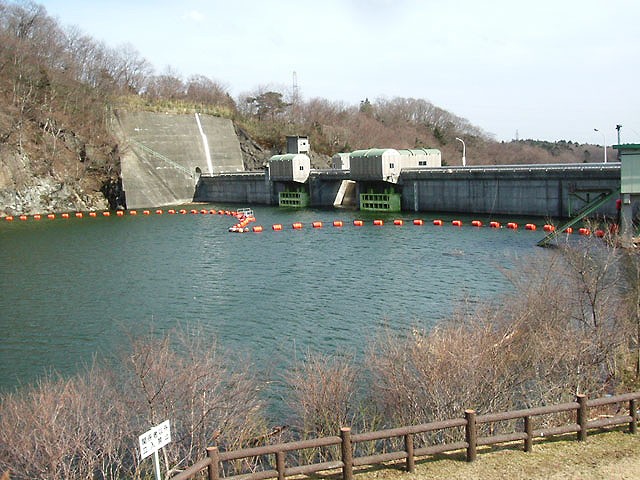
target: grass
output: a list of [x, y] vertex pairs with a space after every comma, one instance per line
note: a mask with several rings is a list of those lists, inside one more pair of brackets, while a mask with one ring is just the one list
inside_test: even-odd
[[[390, 464], [383, 467], [372, 467], [354, 471], [354, 480], [418, 480], [437, 479], [460, 480], [527, 479], [577, 479], [584, 480], [617, 479], [640, 479], [640, 435], [631, 435], [622, 431], [611, 431], [591, 435], [586, 442], [577, 442], [574, 435], [564, 437], [556, 440], [548, 439], [535, 442], [532, 454], [523, 452], [520, 444], [507, 446], [479, 449], [476, 462], [466, 463], [464, 452], [440, 455], [427, 459], [417, 461], [415, 473], [409, 474], [403, 470], [404, 464]], [[323, 477], [332, 480], [341, 479], [340, 474]]]

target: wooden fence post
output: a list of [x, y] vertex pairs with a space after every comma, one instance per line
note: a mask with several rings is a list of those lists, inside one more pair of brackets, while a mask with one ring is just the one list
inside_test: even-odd
[[220, 465], [218, 448], [214, 446], [215, 447], [207, 447], [206, 451], [207, 455], [210, 460], [208, 467], [208, 480], [219, 480], [219, 465]]
[[476, 414], [475, 410], [465, 410], [465, 418], [467, 422], [466, 424], [465, 435], [466, 441], [468, 445], [467, 450], [466, 458], [467, 462], [471, 462], [475, 461], [477, 453], [477, 437]]
[[532, 452], [533, 442], [533, 424], [531, 416], [524, 416], [524, 432], [526, 433], [526, 437], [524, 443], [524, 452]]
[[411, 434], [407, 434], [404, 439], [405, 441], [405, 450], [407, 454], [406, 467], [408, 472], [413, 473], [415, 470], [414, 444], [414, 436]]
[[629, 413], [631, 417], [631, 421], [629, 425], [629, 430], [631, 434], [637, 434], [637, 424], [638, 420], [637, 411], [637, 400], [632, 398], [629, 402]]
[[342, 427], [340, 431], [342, 441], [341, 444], [342, 457], [343, 469], [343, 480], [353, 480], [353, 458], [351, 438], [351, 427]]
[[577, 433], [577, 441], [586, 441], [587, 437], [587, 396], [582, 394], [578, 394], [576, 399], [579, 404], [579, 407], [576, 412], [576, 422], [579, 426], [579, 430]]
[[281, 451], [277, 451], [279, 452], [276, 452], [276, 467], [278, 474], [278, 480], [284, 480], [285, 476], [285, 453]]

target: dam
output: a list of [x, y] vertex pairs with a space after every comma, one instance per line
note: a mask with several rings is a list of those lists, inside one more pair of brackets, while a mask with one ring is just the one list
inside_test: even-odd
[[[620, 186], [620, 162], [601, 164], [532, 165], [456, 167], [445, 167], [403, 170], [394, 189], [400, 194], [402, 210], [416, 212], [472, 213], [491, 215], [516, 215], [561, 218], [568, 218], [601, 194], [616, 191]], [[278, 194], [287, 187], [284, 183], [270, 180], [268, 171], [252, 173], [201, 175], [195, 189], [194, 200], [205, 202], [229, 202], [247, 204], [278, 205]], [[312, 170], [304, 187], [309, 194], [309, 206], [322, 208], [333, 207], [343, 182], [351, 180], [348, 170]], [[616, 204], [613, 198], [599, 209], [599, 214], [615, 216]], [[354, 182], [356, 197], [370, 187], [371, 183]]]
[[[347, 154], [342, 154], [341, 168], [313, 169], [302, 160], [304, 151], [274, 156], [269, 166], [262, 171], [245, 171], [240, 143], [231, 120], [207, 115], [140, 112], [117, 112], [114, 128], [121, 142], [123, 184], [128, 208], [141, 208], [195, 202], [235, 203], [245, 205], [297, 205], [319, 208], [347, 207], [364, 209], [368, 206], [388, 211], [435, 212], [495, 215], [521, 215], [568, 219], [598, 198], [610, 194], [610, 199], [598, 207], [596, 214], [610, 216], [616, 215], [616, 193], [620, 188], [621, 166], [620, 162], [568, 164], [441, 167], [438, 150], [400, 151], [385, 149], [353, 152], [350, 166]], [[437, 151], [437, 162], [425, 160], [407, 168], [396, 162], [392, 171], [357, 170], [363, 157], [375, 154], [381, 159], [390, 152], [402, 153], [404, 158], [429, 158]], [[306, 137], [291, 137], [304, 139], [300, 144], [309, 147]], [[394, 201], [385, 203], [385, 197]]]

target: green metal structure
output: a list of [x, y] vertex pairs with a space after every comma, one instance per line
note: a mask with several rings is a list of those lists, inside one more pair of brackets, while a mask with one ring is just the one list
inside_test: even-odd
[[595, 198], [588, 203], [581, 209], [576, 212], [575, 216], [552, 232], [551, 232], [536, 244], [539, 246], [548, 246], [551, 241], [556, 238], [558, 234], [563, 232], [568, 228], [572, 227], [590, 215], [603, 205], [612, 199], [620, 195], [620, 188], [612, 191], [603, 191]]
[[367, 211], [396, 212], [401, 212], [401, 194], [395, 193], [392, 189], [390, 192], [386, 191], [383, 193], [360, 193], [360, 210]]
[[279, 207], [306, 208], [309, 204], [309, 193], [302, 191], [287, 191], [279, 192]]

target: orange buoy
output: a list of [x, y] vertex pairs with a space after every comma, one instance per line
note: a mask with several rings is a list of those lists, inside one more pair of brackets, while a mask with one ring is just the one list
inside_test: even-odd
[[158, 215], [162, 215], [164, 213], [162, 209], [158, 209], [154, 212]]
[[574, 231], [572, 227], [569, 227], [564, 230], [564, 233], [568, 234], [572, 234]]
[[254, 232], [258, 233], [263, 231], [263, 227], [259, 225], [257, 225], [252, 227], [253, 232]]
[[489, 223], [489, 227], [492, 228], [501, 228], [501, 224], [499, 222], [495, 221], [492, 221]]
[[226, 213], [222, 210], [218, 210], [218, 214], [220, 215], [224, 215]]
[[302, 229], [303, 226], [301, 222], [295, 222], [292, 224], [292, 228], [295, 229]]
[[380, 219], [376, 219], [373, 221], [373, 225], [376, 226], [382, 226], [384, 225], [384, 221]]
[[402, 219], [395, 219], [393, 223], [395, 224], [393, 225], [399, 226], [403, 226], [404, 222]]
[[312, 227], [315, 228], [322, 228], [323, 226], [323, 222], [319, 221], [316, 221], [312, 222]]
[[108, 211], [103, 211], [102, 215], [106, 217], [108, 217], [112, 214]]
[[440, 219], [434, 219], [433, 221], [433, 225], [437, 226], [441, 226], [443, 225], [443, 221]]
[[343, 221], [341, 220], [334, 220], [333, 222], [333, 226], [336, 227], [342, 227], [343, 225]]
[[543, 231], [548, 232], [554, 232], [556, 227], [550, 224], [545, 224], [543, 227]]
[[364, 224], [365, 223], [361, 220], [355, 219], [357, 220], [353, 220], [353, 225], [357, 227], [362, 227]]
[[34, 214], [33, 217], [34, 220], [39, 220], [41, 219], [41, 215], [39, 214]]
[[424, 225], [424, 221], [421, 219], [414, 219], [413, 221], [413, 225], [420, 226]]
[[453, 226], [461, 227], [462, 225], [463, 224], [461, 220], [453, 220], [452, 223]]
[[12, 216], [6, 216], [5, 219], [5, 221], [9, 221], [10, 222], [14, 220], [14, 217]]
[[200, 214], [208, 214], [208, 210], [204, 209], [201, 209], [200, 212]]
[[143, 210], [143, 215], [150, 215], [151, 212], [148, 210]]
[[531, 224], [529, 223], [525, 225], [525, 229], [528, 230], [535, 231], [537, 228], [535, 224]]
[[135, 216], [139, 213], [135, 210], [130, 210], [129, 213], [131, 216]]
[[29, 218], [25, 215], [20, 215], [19, 218], [19, 220], [24, 221], [25, 221]]
[[167, 213], [172, 215], [175, 214], [176, 214], [176, 210], [172, 209], [169, 209], [167, 212]]
[[66, 219], [70, 218], [70, 217], [69, 213], [65, 213], [67, 212], [63, 213], [62, 214], [61, 217]]
[[93, 211], [91, 212], [89, 212], [89, 217], [95, 218], [96, 216], [97, 218], [97, 212]]
[[184, 209], [181, 209], [179, 212], [180, 214], [184, 215], [188, 212]]
[[192, 214], [198, 214], [198, 210], [194, 209], [193, 209], [189, 212]]
[[473, 220], [471, 223], [472, 226], [477, 227], [482, 227], [483, 224], [482, 221], [478, 220]]
[[594, 235], [599, 238], [603, 238], [605, 235], [605, 231], [601, 229], [598, 229], [594, 231]]
[[514, 222], [510, 222], [506, 224], [508, 229], [512, 229], [514, 230], [518, 229], [518, 224]]
[[272, 224], [272, 229], [275, 231], [281, 231], [282, 229], [282, 224], [274, 224], [273, 226]]
[[83, 218], [83, 213], [81, 212], [76, 212], [75, 215], [76, 218]]
[[578, 230], [579, 234], [584, 236], [588, 236], [592, 233], [591, 232], [588, 228], [583, 227]]
[[55, 214], [51, 213], [47, 215], [47, 218], [52, 220], [56, 218]]

